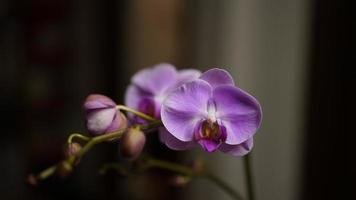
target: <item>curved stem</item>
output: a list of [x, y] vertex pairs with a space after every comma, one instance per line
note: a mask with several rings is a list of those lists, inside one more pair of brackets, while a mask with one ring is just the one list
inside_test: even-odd
[[248, 200], [255, 200], [254, 186], [253, 179], [252, 168], [251, 157], [251, 153], [243, 157], [243, 159], [245, 172], [247, 186]]
[[125, 131], [126, 133], [126, 129], [122, 130], [109, 133], [102, 135], [97, 136], [90, 139], [86, 144], [76, 155], [77, 157], [81, 157], [91, 149], [94, 145], [111, 139], [118, 138], [122, 136]]
[[132, 113], [137, 116], [148, 121], [156, 121], [158, 120], [146, 114], [135, 110], [130, 108], [123, 105], [117, 105], [116, 107], [117, 109], [126, 111]]
[[227, 193], [231, 197], [236, 200], [241, 200], [243, 199], [241, 195], [236, 191], [227, 183], [218, 177], [207, 171], [206, 170], [198, 171], [195, 170], [186, 166], [171, 162], [159, 160], [151, 158], [145, 158], [144, 167], [145, 168], [152, 168], [154, 167], [163, 169], [178, 173], [184, 175], [192, 177], [200, 177], [205, 178], [209, 180], [221, 189]]
[[[126, 129], [123, 130], [121, 130], [94, 137], [88, 137], [77, 133], [70, 135], [67, 141], [68, 143], [72, 143], [73, 138], [77, 137], [83, 140], [86, 140], [87, 142], [83, 147], [83, 148], [78, 151], [76, 155], [69, 156], [67, 159], [61, 161], [56, 165], [50, 167], [42, 171], [36, 176], [37, 180], [43, 180], [49, 177], [55, 173], [59, 165], [66, 164], [72, 167], [77, 157], [78, 158], [84, 156], [91, 148], [97, 144], [102, 142], [107, 141], [114, 139], [119, 138], [128, 130]], [[152, 123], [143, 125], [137, 125], [140, 129], [145, 130], [160, 126], [162, 123], [158, 120], [154, 120]]]
[[72, 134], [68, 137], [67, 142], [69, 144], [71, 144], [74, 138], [78, 138], [84, 141], [89, 141], [91, 138], [78, 133], [74, 133]]

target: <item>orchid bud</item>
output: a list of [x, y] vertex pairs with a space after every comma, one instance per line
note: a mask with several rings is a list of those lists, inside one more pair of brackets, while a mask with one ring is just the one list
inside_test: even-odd
[[[82, 148], [80, 144], [75, 142], [73, 143], [67, 144], [64, 150], [64, 154], [66, 158], [70, 157], [71, 156], [76, 156], [76, 155]], [[74, 163], [75, 165], [79, 164], [80, 160], [79, 156], [74, 158], [76, 159]]]
[[145, 134], [138, 128], [130, 128], [123, 136], [120, 140], [120, 152], [123, 157], [132, 160], [136, 159], [139, 156], [142, 151], [145, 144], [146, 138]]
[[89, 132], [94, 135], [101, 135], [107, 133], [125, 129], [127, 126], [127, 120], [125, 116], [120, 112], [116, 109], [116, 103], [109, 98], [103, 95], [95, 94], [91, 94], [93, 95], [88, 96], [84, 103], [84, 108], [86, 116], [86, 126]]

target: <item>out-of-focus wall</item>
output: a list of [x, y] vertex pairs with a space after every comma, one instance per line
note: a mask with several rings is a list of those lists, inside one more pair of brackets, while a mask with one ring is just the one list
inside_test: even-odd
[[[196, 28], [199, 40], [196, 45], [196, 65], [205, 67], [220, 66], [232, 72], [238, 86], [253, 94], [259, 100], [262, 105], [264, 115], [261, 129], [255, 137], [255, 144], [253, 155], [254, 172], [258, 198], [272, 200], [299, 199], [301, 171], [302, 167], [301, 158], [304, 146], [303, 139], [304, 134], [302, 112], [304, 108], [304, 89], [306, 78], [306, 67], [309, 14], [309, 1], [276, 0], [272, 1], [254, 0], [242, 1], [200, 1], [200, 9], [199, 22]], [[219, 154], [205, 156], [219, 175], [224, 178], [229, 177], [228, 181], [244, 194], [245, 188], [242, 159]], [[207, 199], [230, 199], [224, 193], [209, 185], [198, 182], [191, 188], [192, 200], [205, 194]]]
[[184, 56], [186, 42], [185, 40], [186, 32], [185, 34], [186, 20], [184, 15], [186, 8], [186, 1], [174, 0], [167, 1], [161, 0], [140, 1], [135, 0], [133, 1], [129, 1], [127, 8], [127, 21], [124, 34], [125, 48], [127, 54], [126, 61], [129, 68], [130, 74], [135, 73], [138, 69], [156, 64], [162, 62], [168, 62], [179, 66]]

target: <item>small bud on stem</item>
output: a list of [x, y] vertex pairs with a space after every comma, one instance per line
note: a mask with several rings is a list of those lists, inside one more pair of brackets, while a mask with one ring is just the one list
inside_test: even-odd
[[133, 160], [137, 158], [140, 154], [142, 151], [146, 141], [146, 137], [144, 133], [138, 128], [137, 127], [133, 127], [128, 130], [123, 136], [120, 141], [120, 152], [123, 157], [127, 159]]

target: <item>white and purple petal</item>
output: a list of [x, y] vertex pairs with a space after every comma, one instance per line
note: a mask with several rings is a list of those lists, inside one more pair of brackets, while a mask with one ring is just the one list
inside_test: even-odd
[[153, 95], [149, 93], [132, 84], [126, 89], [125, 96], [125, 100], [124, 98], [125, 105], [131, 108], [137, 109], [140, 103], [143, 98], [151, 97]]
[[104, 108], [115, 107], [116, 105], [116, 104], [113, 100], [106, 96], [98, 94], [90, 94], [86, 99], [83, 105], [84, 109], [86, 112], [90, 112], [92, 110]]
[[177, 82], [175, 86], [176, 87], [178, 87], [185, 83], [187, 83], [193, 81], [197, 79], [201, 76], [201, 72], [199, 70], [191, 69], [183, 69], [178, 71], [178, 77]]
[[101, 134], [105, 133], [108, 128], [112, 123], [117, 112], [116, 108], [105, 108], [103, 109], [97, 109], [87, 114], [86, 119], [86, 125], [89, 132], [93, 134]]
[[161, 118], [164, 125], [171, 134], [178, 139], [182, 141], [188, 142], [194, 140], [194, 131], [196, 126], [198, 122], [207, 117], [208, 114], [207, 111], [208, 102], [211, 97], [212, 93], [212, 89], [210, 85], [205, 81], [198, 79], [194, 81], [187, 83], [173, 91], [165, 100], [161, 108]]
[[255, 134], [261, 123], [262, 118], [262, 114], [261, 107], [257, 100], [252, 96], [244, 91], [234, 86], [225, 85], [217, 87], [213, 91], [213, 97], [216, 107], [216, 116], [226, 128], [227, 136], [226, 143], [232, 145], [236, 145], [241, 143], [252, 137]]
[[189, 142], [185, 142], [180, 140], [175, 137], [170, 133], [163, 127], [162, 126], [159, 130], [159, 137], [161, 142], [171, 149], [176, 150], [186, 150], [194, 147], [197, 144], [193, 141]]
[[253, 146], [253, 138], [251, 138], [240, 144], [236, 145], [222, 144], [219, 148], [219, 150], [225, 153], [235, 156], [243, 156], [250, 152]]
[[110, 125], [109, 125], [105, 131], [105, 133], [108, 133], [113, 132], [118, 130], [122, 130], [126, 128], [128, 123], [126, 118], [124, 114], [120, 112], [116, 112], [116, 114]]
[[226, 70], [217, 68], [213, 68], [205, 72], [201, 75], [200, 79], [207, 81], [213, 88], [223, 85], [235, 85], [234, 81], [232, 77]]
[[177, 72], [174, 66], [170, 64], [166, 63], [162, 63], [157, 65], [156, 65], [152, 68], [144, 69], [140, 71], [133, 76], [131, 80], [131, 82], [142, 90], [153, 95], [160, 94], [176, 83], [177, 77]]

